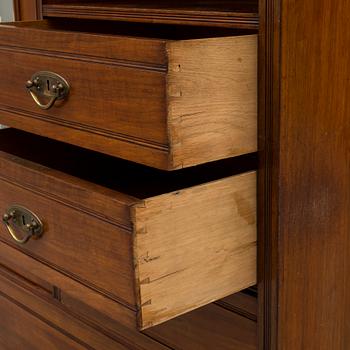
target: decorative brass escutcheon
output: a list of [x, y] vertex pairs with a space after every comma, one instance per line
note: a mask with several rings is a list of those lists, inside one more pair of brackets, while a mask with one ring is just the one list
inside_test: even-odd
[[[46, 110], [51, 108], [57, 100], [64, 99], [69, 93], [70, 87], [68, 83], [64, 78], [57, 74], [53, 72], [46, 71], [42, 71], [34, 74], [28, 82], [27, 80], [26, 87], [33, 99], [40, 108]], [[47, 101], [47, 103], [41, 102], [42, 100]]]
[[[21, 206], [17, 205], [12, 205], [3, 215], [3, 222], [12, 237], [16, 242], [20, 244], [24, 244], [28, 242], [31, 238], [36, 239], [40, 238], [43, 233], [43, 224], [39, 217], [35, 214], [29, 210]], [[19, 232], [21, 232], [20, 237], [18, 235]]]

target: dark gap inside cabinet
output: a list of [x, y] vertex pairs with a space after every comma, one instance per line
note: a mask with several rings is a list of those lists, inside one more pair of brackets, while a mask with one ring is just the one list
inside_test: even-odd
[[100, 20], [90, 20], [72, 19], [69, 21], [57, 18], [51, 18], [44, 21], [22, 22], [17, 22], [10, 24], [19, 28], [27, 28], [43, 30], [50, 30], [66, 32], [75, 32], [102, 35], [108, 35], [141, 38], [176, 40], [183, 40], [204, 38], [232, 36], [237, 35], [247, 35], [256, 33], [256, 30], [246, 29], [224, 28], [193, 27], [167, 24], [145, 23], [117, 22], [108, 22]]
[[210, 24], [215, 26], [224, 27], [258, 28], [258, 0], [223, 0], [219, 1], [209, 0], [181, 0], [177, 1], [167, 0], [162, 1], [146, 0], [131, 1], [123, 0], [96, 1], [70, 0], [66, 1], [58, 0], [43, 0], [43, 13], [45, 17], [82, 18], [87, 19], [122, 20], [147, 23], [171, 23], [188, 24], [196, 26], [201, 26]]
[[141, 199], [201, 184], [255, 169], [257, 168], [257, 155], [254, 153], [219, 161], [209, 163], [173, 172], [159, 170], [78, 147], [14, 129], [2, 129], [0, 133], [0, 150], [16, 156], [71, 175]]

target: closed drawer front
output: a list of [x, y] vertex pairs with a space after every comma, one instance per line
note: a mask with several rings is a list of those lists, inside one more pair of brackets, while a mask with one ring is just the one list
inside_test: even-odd
[[22, 308], [5, 297], [0, 294], [0, 311], [1, 315], [0, 322], [0, 346], [2, 350], [15, 350], [19, 349], [34, 350], [42, 349], [63, 350], [83, 350], [87, 348], [85, 347], [54, 328], [50, 326], [30, 312]]
[[[3, 264], [18, 270], [18, 265], [23, 264], [18, 271], [26, 277], [16, 273], [0, 264], [0, 308], [2, 316], [0, 322], [0, 341], [1, 349], [29, 349], [38, 350], [57, 349], [61, 350], [82, 349], [111, 350], [141, 349], [146, 350], [167, 350], [167, 347], [131, 328], [127, 327], [115, 320], [117, 316], [122, 317], [115, 302], [113, 303], [102, 296], [75, 282], [18, 251], [0, 242], [0, 250]], [[62, 288], [59, 293], [51, 294], [47, 287], [51, 282]], [[47, 279], [47, 283], [43, 285], [41, 278]], [[76, 297], [80, 294], [81, 301]], [[40, 279], [40, 274], [44, 274]]]
[[[113, 32], [108, 33], [102, 25], [89, 26], [100, 29], [101, 33], [87, 33], [83, 25], [65, 24], [58, 21], [41, 21], [36, 22], [0, 25], [0, 90], [0, 123], [24, 130], [158, 168], [171, 170], [257, 151], [257, 35], [226, 36], [205, 38], [194, 29], [183, 34], [180, 30], [153, 27], [140, 29], [136, 25], [112, 24]], [[57, 102], [47, 111], [39, 108], [25, 87], [27, 81], [38, 71], [52, 71], [66, 79], [71, 87], [68, 97]], [[41, 98], [41, 102], [46, 103], [47, 99]], [[157, 38], [162, 32], [163, 38]]]
[[[1, 131], [0, 176], [0, 211], [5, 214], [13, 204], [30, 209], [43, 221], [44, 233], [39, 240], [29, 240], [25, 245], [17, 245], [18, 249], [114, 300], [127, 309], [132, 310], [140, 328], [146, 328], [164, 321], [255, 284], [256, 280], [256, 188], [254, 172], [229, 176], [202, 184], [195, 176], [195, 183], [186, 171], [172, 178], [172, 173], [161, 172], [133, 164], [108, 158], [98, 163], [100, 157], [86, 156], [83, 150], [9, 129]], [[67, 174], [47, 167], [48, 163], [57, 169], [90, 175], [97, 184]], [[0, 238], [9, 243], [14, 243], [4, 224], [0, 230]], [[35, 150], [45, 148], [45, 155], [35, 163], [31, 161], [40, 154]], [[10, 226], [16, 230], [16, 225], [10, 219]], [[232, 173], [227, 163], [226, 170]], [[107, 183], [109, 188], [100, 185]]]
[[[257, 323], [215, 304], [208, 305], [148, 330], [144, 334], [134, 329], [123, 326], [117, 319], [116, 304], [106, 298], [18, 251], [0, 242], [0, 252], [3, 264], [20, 270], [20, 275], [0, 264], [0, 304], [1, 314], [0, 341], [1, 349], [31, 349], [35, 350], [58, 349], [84, 349], [109, 350], [124, 349], [165, 350], [169, 349], [184, 350], [200, 349], [209, 350], [215, 348], [235, 350], [244, 350], [256, 349]], [[50, 283], [61, 286], [60, 292], [50, 293], [48, 287]], [[46, 279], [46, 283], [41, 282], [40, 275]], [[75, 298], [80, 294], [81, 301]]]

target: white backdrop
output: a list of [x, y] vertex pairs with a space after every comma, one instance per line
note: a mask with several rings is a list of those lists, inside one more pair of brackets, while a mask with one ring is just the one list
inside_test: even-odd
[[13, 1], [11, 0], [0, 0], [0, 16], [3, 22], [4, 21], [9, 21], [13, 20]]
[[[11, 0], [0, 0], [0, 19], [4, 22], [13, 20], [13, 1]], [[0, 129], [2, 129], [6, 127], [0, 124]]]

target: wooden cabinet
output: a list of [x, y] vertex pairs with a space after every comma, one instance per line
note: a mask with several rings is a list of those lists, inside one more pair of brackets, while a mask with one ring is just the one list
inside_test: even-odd
[[[34, 21], [0, 26], [0, 122], [21, 130], [5, 130], [0, 137], [0, 204], [6, 220], [0, 230], [0, 312], [5, 316], [0, 325], [0, 348], [49, 349], [50, 348], [221, 350], [349, 350], [349, 241], [350, 221], [349, 98], [348, 2], [341, 0], [224, 0], [220, 1], [88, 0], [17, 0], [17, 17]], [[43, 235], [22, 245], [15, 243], [7, 228], [17, 228], [7, 212], [14, 205], [34, 210], [45, 226]], [[69, 83], [71, 89], [65, 99], [51, 98], [63, 89], [50, 79], [40, 95], [34, 88], [42, 89], [45, 79], [35, 84], [36, 72], [53, 71]], [[30, 236], [34, 226], [25, 215], [20, 230], [12, 233]], [[39, 97], [46, 110], [38, 106], [29, 92]]]
[[[256, 292], [251, 295], [243, 290], [257, 283], [256, 177], [257, 161], [257, 9], [255, 2], [212, 5], [195, 2], [191, 4], [166, 4], [102, 2], [37, 1], [37, 17], [46, 16], [41, 20], [0, 25], [0, 71], [4, 93], [0, 97], [0, 122], [15, 129], [2, 130], [0, 146], [0, 209], [3, 214], [3, 224], [0, 230], [0, 252], [3, 268], [2, 276], [12, 283], [0, 285], [0, 292], [18, 307], [19, 323], [25, 322], [22, 309], [59, 333], [55, 346], [70, 348], [60, 343], [59, 336], [84, 348], [103, 349], [212, 349], [255, 349], [257, 345]], [[3, 332], [0, 336], [9, 345], [43, 347], [38, 339], [27, 340], [31, 331], [26, 331], [23, 339], [15, 342]]]

